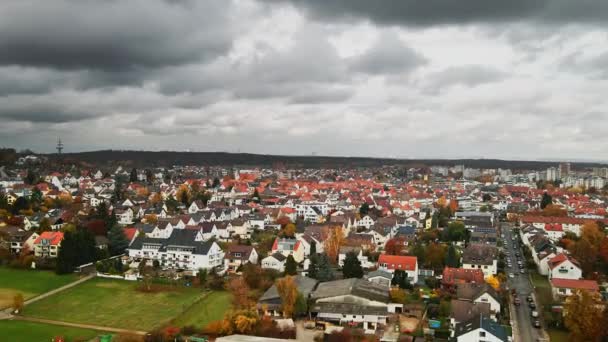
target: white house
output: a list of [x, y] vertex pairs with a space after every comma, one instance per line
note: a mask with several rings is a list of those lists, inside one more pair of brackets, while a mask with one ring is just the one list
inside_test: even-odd
[[548, 261], [549, 271], [548, 275], [549, 279], [555, 278], [568, 279], [582, 279], [582, 271], [577, 261], [569, 257], [562, 253], [561, 253], [556, 256], [552, 258]]
[[258, 260], [258, 256], [257, 252], [253, 246], [241, 245], [230, 245], [227, 250], [224, 257], [225, 264], [225, 268], [229, 271], [235, 271], [242, 265], [249, 263], [253, 264], [257, 264]]
[[498, 252], [497, 248], [493, 246], [484, 244], [470, 244], [464, 251], [462, 255], [462, 268], [467, 269], [482, 269], [485, 278], [497, 274]]
[[141, 234], [135, 238], [127, 250], [129, 257], [139, 259], [147, 259], [159, 261], [161, 267], [172, 269], [184, 269], [192, 271], [195, 274], [201, 269], [223, 268], [224, 260], [224, 253], [218, 244], [213, 241], [202, 241], [198, 235], [199, 231], [184, 229], [174, 229], [168, 238], [151, 238]]
[[284, 272], [285, 268], [285, 264], [287, 257], [282, 254], [277, 252], [262, 259], [261, 266], [264, 269], [273, 269], [279, 272]]
[[378, 261], [378, 265], [380, 270], [386, 271], [392, 273], [396, 270], [401, 270], [406, 272], [408, 276], [410, 283], [414, 284], [418, 282], [418, 268], [417, 257], [413, 256], [400, 256], [384, 254], [381, 254]]
[[472, 318], [471, 320], [462, 322], [457, 324], [453, 333], [456, 341], [461, 342], [507, 342], [508, 340], [507, 334], [503, 326], [500, 325], [489, 318], [482, 315], [479, 315]]
[[344, 246], [340, 248], [338, 259], [338, 263], [340, 267], [344, 267], [344, 261], [348, 252], [354, 252], [357, 256], [357, 258], [361, 264], [362, 268], [367, 269], [371, 268], [375, 266], [375, 264], [369, 261], [367, 256], [363, 255], [363, 250], [359, 247]]

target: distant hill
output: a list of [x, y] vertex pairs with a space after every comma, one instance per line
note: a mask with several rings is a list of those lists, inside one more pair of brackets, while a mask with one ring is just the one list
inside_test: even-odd
[[[69, 162], [82, 162], [95, 165], [131, 165], [139, 167], [165, 167], [175, 165], [228, 166], [271, 166], [282, 165], [286, 167], [313, 168], [368, 167], [387, 165], [410, 167], [419, 167], [437, 165], [451, 166], [460, 164], [473, 168], [507, 168], [519, 170], [545, 169], [551, 166], [556, 166], [558, 162], [540, 161], [514, 161], [494, 159], [399, 159], [352, 157], [302, 156], [263, 155], [259, 154], [214, 152], [136, 151], [102, 150], [88, 152], [57, 154], [51, 154], [47, 155], [51, 160]], [[607, 165], [598, 163], [573, 163], [573, 168], [578, 169]]]

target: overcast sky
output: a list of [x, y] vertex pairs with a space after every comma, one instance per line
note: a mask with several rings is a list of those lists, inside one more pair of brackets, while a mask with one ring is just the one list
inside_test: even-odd
[[161, 0], [21, 0], [0, 2], [0, 145], [52, 153], [58, 136], [66, 143], [65, 152], [107, 149], [221, 151], [278, 154], [398, 157], [470, 157], [532, 159], [605, 159], [608, 142], [608, 0], [466, 0], [375, 0], [213, 0], [197, 1]]

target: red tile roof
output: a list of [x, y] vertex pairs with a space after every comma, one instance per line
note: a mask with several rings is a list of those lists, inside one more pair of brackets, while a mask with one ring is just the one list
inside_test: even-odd
[[592, 280], [582, 280], [568, 279], [554, 278], [550, 280], [553, 287], [562, 288], [577, 289], [581, 289], [593, 291], [599, 291], [599, 287], [596, 281]]
[[452, 268], [446, 267], [443, 272], [443, 277], [442, 281], [444, 284], [467, 283], [484, 283], [484, 275], [481, 269], [476, 269]]
[[413, 256], [398, 256], [394, 255], [382, 254], [379, 258], [378, 262], [380, 265], [387, 264], [386, 268], [393, 270], [408, 270], [412, 271], [416, 269], [417, 261], [417, 257]]
[[44, 232], [35, 240], [34, 244], [40, 244], [42, 240], [49, 240], [51, 245], [57, 245], [62, 241], [64, 236], [63, 232]]
[[134, 237], [137, 232], [137, 228], [125, 228], [124, 231], [125, 237], [126, 235], [127, 240], [131, 241]]

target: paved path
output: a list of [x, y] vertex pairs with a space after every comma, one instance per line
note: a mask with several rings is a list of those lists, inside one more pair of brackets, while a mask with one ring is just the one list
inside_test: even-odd
[[49, 324], [62, 326], [82, 328], [108, 332], [119, 333], [123, 333], [141, 335], [146, 335], [148, 332], [143, 331], [114, 328], [109, 327], [86, 324], [73, 323], [60, 321], [51, 320], [43, 319], [21, 316], [14, 316], [13, 319], [18, 320]]
[[91, 274], [93, 275], [89, 275], [71, 283], [65, 285], [56, 289], [50, 291], [25, 301], [24, 304], [26, 306], [35, 302], [70, 288], [78, 285], [82, 283], [95, 277], [95, 274]]

